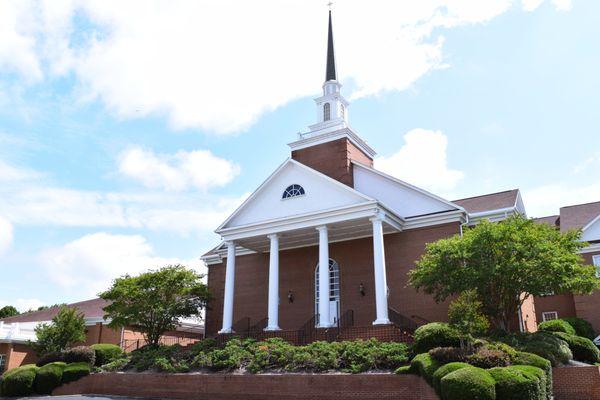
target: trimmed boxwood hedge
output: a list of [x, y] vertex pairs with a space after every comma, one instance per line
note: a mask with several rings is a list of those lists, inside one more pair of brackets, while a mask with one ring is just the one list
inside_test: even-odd
[[556, 332], [560, 332], [567, 333], [573, 335], [577, 334], [572, 325], [566, 321], [561, 319], [557, 319], [553, 320], [545, 321], [538, 325], [538, 331]]
[[451, 362], [444, 365], [437, 369], [433, 375], [433, 386], [436, 392], [440, 393], [441, 387], [441, 379], [450, 373], [462, 368], [471, 367], [471, 365], [463, 362]]
[[520, 368], [510, 367], [499, 367], [488, 370], [496, 383], [496, 396], [497, 400], [546, 400], [545, 387], [543, 393], [540, 390], [540, 386], [538, 378], [519, 369]]
[[63, 362], [55, 362], [53, 363], [47, 364], [40, 368], [37, 372], [34, 382], [34, 389], [36, 393], [41, 394], [51, 394], [53, 390], [61, 384], [62, 380], [63, 371], [67, 365]]
[[469, 367], [456, 370], [448, 374], [441, 379], [441, 396], [443, 400], [496, 400], [495, 382], [489, 372], [483, 369], [475, 367]]
[[553, 385], [552, 380], [552, 364], [546, 359], [539, 356], [535, 354], [524, 352], [517, 352], [515, 356], [512, 359], [512, 363], [515, 365], [526, 365], [533, 366], [539, 368], [545, 372], [546, 378], [546, 396], [547, 400], [550, 400], [552, 395], [552, 389]]
[[124, 353], [120, 346], [112, 344], [99, 343], [101, 344], [95, 344], [89, 347], [94, 350], [95, 354], [95, 365], [99, 367], [112, 362], [124, 356]]
[[543, 400], [547, 398], [547, 378], [545, 372], [541, 369], [533, 366], [521, 365], [517, 365], [510, 367], [525, 373], [529, 377], [533, 379], [537, 382], [539, 394], [538, 396], [533, 398], [533, 400]]
[[25, 365], [5, 372], [2, 376], [2, 381], [0, 389], [0, 394], [3, 396], [27, 396], [33, 393], [33, 384], [39, 367], [32, 365]]
[[593, 364], [600, 361], [600, 351], [596, 345], [591, 340], [584, 337], [569, 334], [561, 332], [553, 332], [553, 334], [567, 343], [573, 355], [573, 359], [579, 361]]
[[460, 334], [446, 323], [433, 322], [422, 326], [415, 330], [414, 337], [413, 349], [415, 353], [423, 353], [437, 347], [456, 347], [460, 346]]
[[567, 322], [574, 328], [577, 335], [580, 336], [585, 337], [592, 340], [596, 337], [594, 330], [591, 324], [587, 321], [581, 318], [573, 317], [570, 317], [562, 319]]
[[67, 383], [75, 381], [81, 378], [90, 374], [91, 370], [90, 365], [85, 362], [79, 362], [66, 365], [63, 371], [62, 380], [62, 384]]
[[440, 362], [434, 359], [427, 353], [423, 353], [414, 357], [411, 363], [411, 371], [422, 376], [431, 386], [433, 382], [433, 375], [436, 371], [436, 370], [442, 366]]

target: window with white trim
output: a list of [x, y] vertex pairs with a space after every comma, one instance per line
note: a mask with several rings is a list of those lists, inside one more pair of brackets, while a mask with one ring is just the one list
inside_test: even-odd
[[285, 199], [304, 195], [305, 191], [303, 187], [297, 184], [293, 184], [293, 185], [288, 186], [285, 190], [282, 196], [282, 199]]
[[331, 107], [330, 103], [325, 103], [323, 107], [323, 120], [325, 121], [329, 121], [331, 118]]
[[1, 374], [4, 370], [6, 365], [6, 355], [4, 354], [0, 354], [0, 372]]
[[545, 321], [554, 320], [558, 319], [558, 312], [554, 311], [549, 311], [551, 312], [543, 312], [542, 315], [542, 320]]
[[592, 257], [593, 263], [593, 264], [596, 268], [596, 277], [600, 278], [600, 255], [595, 255]]

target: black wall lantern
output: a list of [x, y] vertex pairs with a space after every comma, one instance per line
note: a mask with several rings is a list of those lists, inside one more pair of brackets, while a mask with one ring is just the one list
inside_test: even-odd
[[293, 303], [294, 301], [294, 295], [292, 291], [290, 290], [289, 290], [287, 295], [288, 301], [289, 303]]
[[364, 297], [365, 295], [365, 289], [363, 283], [360, 283], [359, 287], [359, 291], [360, 295]]

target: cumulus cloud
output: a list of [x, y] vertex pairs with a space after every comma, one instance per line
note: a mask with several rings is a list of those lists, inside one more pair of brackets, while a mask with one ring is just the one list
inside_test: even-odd
[[17, 167], [12, 165], [5, 162], [0, 159], [0, 182], [15, 181], [20, 181], [34, 179], [40, 176], [40, 174], [34, 171], [27, 168]]
[[413, 129], [404, 135], [405, 144], [395, 153], [387, 157], [383, 156], [376, 158], [375, 163], [376, 168], [416, 186], [435, 192], [444, 192], [454, 189], [459, 181], [464, 178], [464, 172], [449, 168], [447, 164], [447, 138], [442, 132], [422, 129]]
[[119, 235], [100, 232], [86, 235], [58, 247], [48, 249], [41, 254], [40, 259], [47, 272], [49, 279], [66, 289], [75, 291], [82, 296], [94, 296], [99, 292], [107, 289], [114, 278], [127, 274], [135, 274], [169, 264], [183, 264], [201, 273], [205, 273], [203, 263], [199, 260], [183, 260], [175, 258], [163, 258], [156, 255], [154, 249], [142, 235]]
[[0, 256], [4, 254], [11, 247], [13, 240], [13, 227], [11, 223], [4, 217], [0, 216]]
[[558, 214], [560, 207], [598, 201], [600, 198], [600, 183], [595, 183], [579, 185], [569, 183], [559, 182], [560, 183], [544, 185], [523, 190], [523, 199], [527, 209], [528, 215], [534, 217], [539, 217]]
[[[21, 74], [32, 82], [72, 73], [77, 79], [76, 92], [85, 99], [97, 99], [118, 116], [128, 118], [156, 115], [166, 116], [175, 128], [200, 128], [219, 133], [242, 131], [263, 113], [301, 96], [314, 95], [323, 79], [326, 29], [326, 9], [321, 1], [293, 1], [263, 0], [248, 2], [151, 1], [147, 0], [121, 2], [85, 0], [35, 2], [22, 0], [0, 4], [0, 68]], [[342, 80], [351, 83], [351, 97], [367, 96], [390, 90], [403, 90], [429, 71], [444, 65], [442, 52], [443, 38], [436, 29], [486, 22], [508, 10], [513, 2], [509, 0], [436, 0], [424, 2], [408, 2], [385, 0], [366, 2], [355, 0], [336, 3], [334, 14], [338, 65]], [[557, 8], [564, 9], [569, 1], [553, 0]]]
[[119, 171], [123, 174], [140, 182], [149, 188], [160, 188], [172, 191], [182, 191], [194, 187], [198, 189], [205, 190], [211, 187], [218, 187], [226, 185], [239, 173], [240, 167], [230, 161], [214, 156], [209, 150], [180, 151], [175, 154], [156, 154], [151, 151], [135, 147], [123, 152], [119, 159]]
[[45, 304], [44, 302], [36, 298], [18, 298], [12, 301], [0, 300], [0, 308], [9, 305], [13, 306], [20, 312], [25, 312], [31, 310], [36, 310]]

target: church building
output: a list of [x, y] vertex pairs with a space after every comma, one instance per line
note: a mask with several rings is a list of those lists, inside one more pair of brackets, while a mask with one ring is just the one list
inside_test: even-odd
[[[399, 339], [401, 335], [424, 323], [447, 320], [447, 304], [436, 304], [432, 297], [407, 286], [407, 275], [424, 252], [427, 243], [458, 234], [482, 218], [497, 222], [515, 214], [526, 215], [519, 189], [451, 201], [379, 171], [372, 165], [376, 152], [349, 124], [349, 102], [343, 97], [337, 72], [330, 10], [327, 44], [326, 70], [322, 96], [315, 99], [318, 120], [289, 144], [291, 154], [216, 231], [222, 238], [222, 243], [202, 257], [208, 267], [208, 284], [212, 297], [206, 316], [205, 330], [208, 337], [220, 334], [255, 334], [261, 337], [280, 336], [297, 343], [307, 339], [301, 334], [334, 331], [338, 338], [377, 337], [383, 339]], [[536, 315], [532, 300], [515, 318], [521, 329], [536, 329]]]

